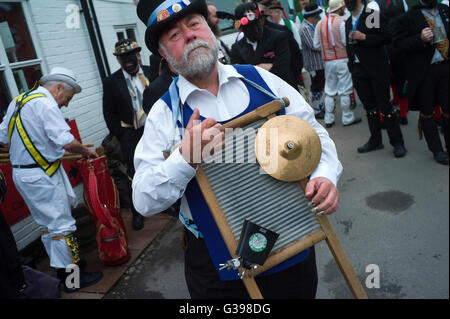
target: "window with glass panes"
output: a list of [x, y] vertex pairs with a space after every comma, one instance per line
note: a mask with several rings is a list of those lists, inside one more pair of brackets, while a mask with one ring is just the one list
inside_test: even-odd
[[23, 1], [5, 2], [0, 2], [0, 35], [1, 39], [0, 44], [0, 120], [2, 119], [8, 105], [13, 97], [32, 88], [42, 75], [42, 61], [38, 56], [32, 38], [23, 5]]

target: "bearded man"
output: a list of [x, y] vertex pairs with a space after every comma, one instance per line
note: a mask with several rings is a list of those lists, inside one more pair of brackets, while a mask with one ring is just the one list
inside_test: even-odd
[[[163, 1], [141, 0], [138, 5], [137, 12], [140, 19], [147, 25], [146, 44], [153, 53], [162, 55], [179, 75], [174, 81], [166, 94], [154, 104], [147, 118], [144, 133], [136, 149], [135, 156], [136, 172], [133, 181], [133, 198], [136, 209], [145, 216], [151, 216], [166, 209], [179, 200], [181, 204], [179, 218], [186, 228], [185, 271], [186, 283], [192, 298], [249, 298], [248, 293], [236, 273], [218, 270], [217, 254], [229, 254], [217, 228], [202, 226], [205, 218], [213, 218], [194, 178], [203, 150], [223, 147], [224, 129], [222, 124], [245, 114], [277, 97], [287, 97], [292, 103], [283, 113], [301, 117], [312, 125], [320, 137], [322, 148], [321, 160], [306, 187], [306, 196], [318, 204], [317, 208], [328, 215], [337, 210], [339, 193], [335, 185], [342, 171], [342, 166], [338, 160], [335, 146], [325, 130], [314, 118], [313, 110], [295, 89], [275, 75], [261, 68], [249, 65], [224, 65], [217, 61], [218, 51], [214, 36], [206, 22], [207, 8], [204, 0]], [[294, 256], [287, 261], [271, 269], [271, 274], [263, 273], [255, 278], [265, 298], [315, 298], [317, 286], [317, 273], [313, 247]], [[179, 127], [185, 128], [183, 136], [175, 133]], [[210, 138], [199, 140], [191, 137], [195, 134]], [[265, 93], [255, 88], [253, 84], [267, 88]]]

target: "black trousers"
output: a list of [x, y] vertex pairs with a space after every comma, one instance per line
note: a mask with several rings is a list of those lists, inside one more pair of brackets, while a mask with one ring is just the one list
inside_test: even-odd
[[325, 78], [325, 74], [323, 69], [321, 70], [319, 70], [315, 71], [315, 77], [311, 76], [311, 92], [321, 92], [324, 90]]
[[443, 151], [443, 149], [436, 123], [432, 117], [435, 106], [440, 105], [443, 113], [442, 120], [442, 125], [447, 152], [449, 147], [448, 137], [449, 133], [449, 91], [448, 87], [449, 83], [449, 64], [447, 60], [446, 62], [430, 65], [418, 89], [418, 100], [420, 107], [420, 122], [429, 150], [434, 153]]
[[[187, 248], [185, 252], [185, 277], [189, 292], [192, 299], [248, 299], [249, 296], [242, 280], [221, 281], [208, 252], [207, 248], [203, 239], [198, 239], [187, 229], [186, 234]], [[265, 299], [313, 299], [316, 295], [318, 281], [314, 247], [311, 247], [309, 256], [303, 261], [289, 268], [271, 275], [256, 278], [256, 282], [262, 294]]]
[[405, 98], [407, 93], [403, 89], [406, 82], [406, 68], [405, 55], [397, 50], [394, 49], [392, 44], [388, 46], [388, 50], [390, 62], [390, 67], [391, 71], [390, 78], [390, 83], [395, 85], [396, 89], [396, 93], [399, 98]]
[[403, 137], [401, 132], [397, 115], [390, 101], [389, 74], [385, 74], [381, 73], [376, 76], [371, 76], [367, 70], [359, 63], [352, 65], [351, 70], [353, 83], [359, 97], [362, 102], [367, 114], [369, 129], [371, 136], [369, 142], [374, 145], [382, 144], [382, 138], [379, 111], [383, 114], [391, 146], [404, 145]]
[[127, 166], [127, 172], [129, 177], [128, 188], [130, 202], [131, 206], [131, 210], [133, 214], [138, 214], [133, 204], [132, 197], [132, 183], [130, 179], [132, 179], [134, 175], [135, 171], [134, 166], [134, 153], [137, 145], [139, 141], [143, 134], [144, 126], [136, 130], [133, 128], [125, 128], [123, 135], [119, 138], [124, 161]]
[[7, 298], [15, 298], [25, 282], [22, 268], [15, 240], [11, 231], [2, 212], [0, 210], [0, 299]]
[[433, 64], [429, 66], [418, 90], [418, 96], [420, 107], [420, 112], [425, 115], [432, 115], [435, 106], [440, 105], [443, 113], [449, 114], [449, 91], [448, 87], [449, 83], [449, 64], [447, 60], [445, 63]]

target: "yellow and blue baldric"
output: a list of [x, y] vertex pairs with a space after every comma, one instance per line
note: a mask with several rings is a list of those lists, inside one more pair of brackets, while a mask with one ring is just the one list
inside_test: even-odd
[[11, 138], [14, 128], [16, 128], [23, 143], [26, 149], [30, 155], [39, 166], [47, 175], [51, 177], [58, 169], [60, 165], [61, 161], [59, 159], [55, 162], [51, 162], [47, 161], [41, 153], [37, 149], [34, 145], [32, 141], [29, 137], [27, 131], [23, 125], [20, 113], [21, 110], [26, 103], [33, 99], [42, 97], [46, 97], [46, 95], [41, 93], [31, 93], [38, 87], [37, 82], [34, 87], [30, 91], [20, 94], [15, 100], [16, 103], [14, 112], [10, 120], [8, 127], [8, 138], [10, 146], [11, 144]]

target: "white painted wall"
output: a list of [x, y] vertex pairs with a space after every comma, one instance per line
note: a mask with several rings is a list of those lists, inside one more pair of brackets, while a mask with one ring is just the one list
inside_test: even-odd
[[[42, 69], [44, 74], [48, 73], [54, 66], [61, 66], [72, 69], [76, 74], [83, 91], [75, 95], [68, 107], [62, 109], [64, 116], [70, 120], [75, 119], [83, 142], [94, 142], [94, 147], [98, 147], [108, 132], [103, 116], [102, 105], [103, 88], [84, 17], [81, 12], [79, 28], [69, 28], [65, 25], [68, 14], [65, 9], [70, 5], [75, 5], [82, 9], [79, 0], [29, 0], [22, 1], [35, 48], [39, 58], [42, 59]], [[136, 14], [136, 6], [133, 0], [93, 0], [110, 66], [111, 73], [118, 69], [119, 65], [112, 53], [114, 45], [117, 41], [114, 25], [136, 25], [136, 36], [142, 47], [141, 53], [144, 64], [149, 65], [149, 52], [144, 44], [145, 27]], [[19, 249], [21, 249], [40, 236], [40, 232], [38, 226], [30, 216], [11, 227]], [[83, 201], [82, 192], [83, 194], [82, 184], [74, 188], [79, 204]]]
[[83, 142], [92, 142], [98, 147], [108, 132], [103, 118], [102, 107], [102, 85], [90, 40], [84, 17], [80, 15], [80, 27], [71, 29], [66, 27], [66, 9], [69, 4], [75, 4], [81, 8], [79, 1], [63, 0], [30, 0], [25, 3], [29, 8], [31, 15], [31, 23], [36, 35], [42, 53], [42, 57], [48, 69], [42, 72], [49, 72], [53, 66], [62, 66], [72, 69], [76, 74], [83, 91], [75, 95], [68, 108], [61, 109], [67, 119], [75, 119]]
[[136, 13], [136, 6], [133, 0], [93, 0], [94, 5], [101, 31], [105, 50], [108, 56], [108, 60], [111, 71], [111, 73], [119, 69], [120, 66], [116, 58], [112, 53], [117, 39], [114, 27], [124, 25], [132, 25], [136, 26], [136, 36], [138, 44], [142, 47], [141, 54], [143, 65], [149, 65], [149, 60], [150, 52], [147, 48], [144, 41], [146, 27], [138, 17]]

